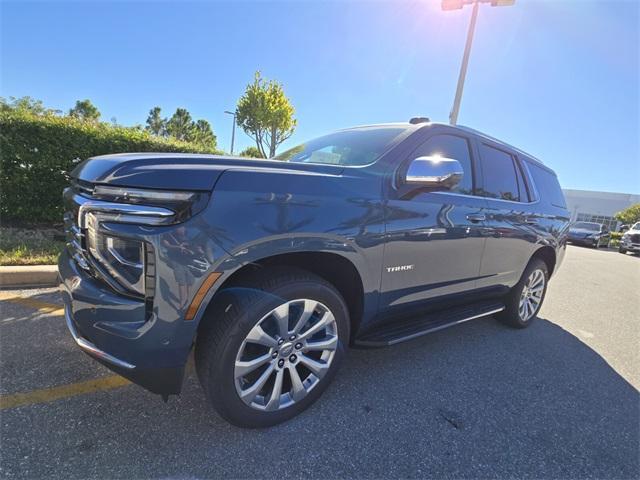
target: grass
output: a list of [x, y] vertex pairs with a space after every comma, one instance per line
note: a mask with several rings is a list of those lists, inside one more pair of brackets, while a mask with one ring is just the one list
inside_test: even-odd
[[63, 233], [54, 228], [32, 228], [0, 227], [0, 266], [33, 265], [45, 265], [56, 264], [59, 255], [65, 246], [65, 242], [59, 238]]

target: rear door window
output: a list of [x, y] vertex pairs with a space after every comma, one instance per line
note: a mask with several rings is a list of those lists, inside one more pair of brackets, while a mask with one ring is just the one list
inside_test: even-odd
[[521, 201], [528, 201], [525, 187], [514, 158], [511, 154], [482, 143], [480, 145], [480, 152], [483, 177], [483, 189], [478, 193], [486, 197], [518, 202]]

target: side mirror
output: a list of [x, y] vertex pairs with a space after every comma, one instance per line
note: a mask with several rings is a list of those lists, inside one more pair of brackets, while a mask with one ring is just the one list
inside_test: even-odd
[[405, 183], [412, 185], [417, 185], [432, 188], [439, 188], [450, 189], [456, 186], [460, 182], [463, 177], [463, 169], [461, 165], [457, 160], [435, 156], [423, 156], [415, 159], [411, 162], [405, 176]]

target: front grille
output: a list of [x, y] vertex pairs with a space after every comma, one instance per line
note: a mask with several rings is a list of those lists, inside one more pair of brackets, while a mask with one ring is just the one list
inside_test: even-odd
[[640, 243], [640, 234], [633, 234], [629, 236], [631, 243]]
[[74, 202], [66, 190], [65, 192], [64, 199], [65, 212], [63, 217], [66, 240], [69, 253], [80, 267], [87, 271], [92, 271], [88, 259], [88, 254], [86, 248], [86, 239], [85, 234], [80, 228], [77, 223], [79, 206]]

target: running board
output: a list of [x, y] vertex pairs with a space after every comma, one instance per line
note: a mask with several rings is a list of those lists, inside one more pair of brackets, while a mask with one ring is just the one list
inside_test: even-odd
[[439, 330], [465, 322], [497, 313], [505, 309], [504, 303], [499, 302], [483, 302], [478, 304], [451, 309], [444, 311], [428, 314], [419, 318], [413, 317], [407, 320], [403, 320], [387, 323], [367, 332], [355, 340], [355, 345], [365, 347], [377, 347], [388, 346], [413, 339]]

